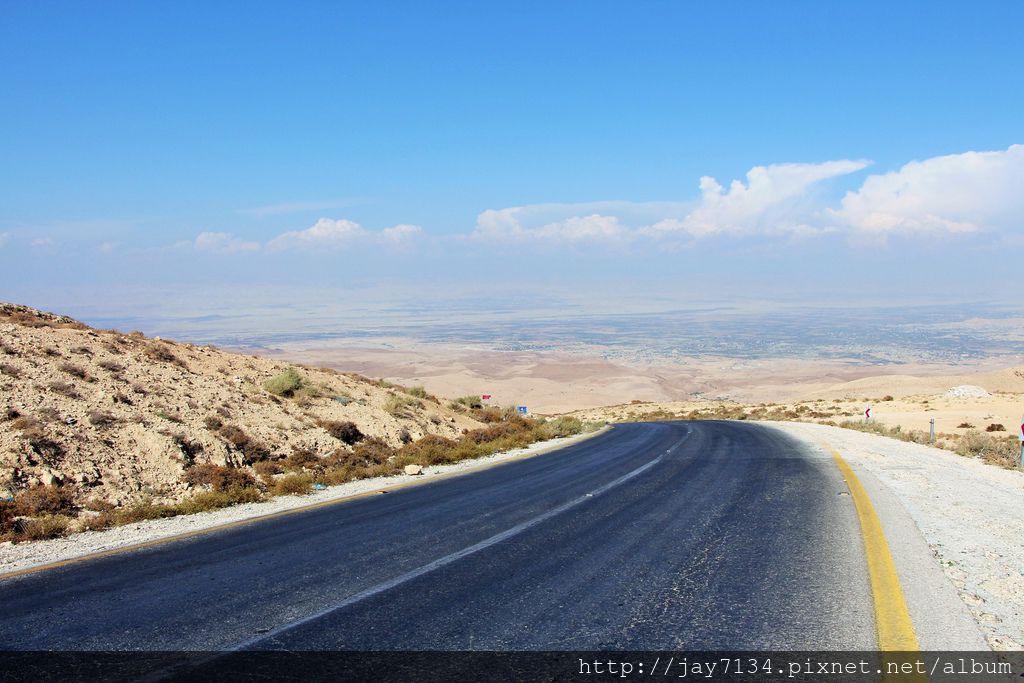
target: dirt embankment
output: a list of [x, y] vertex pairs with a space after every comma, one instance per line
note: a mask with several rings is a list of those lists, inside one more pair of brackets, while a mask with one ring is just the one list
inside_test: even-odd
[[21, 495], [26, 491], [60, 488], [63, 506], [100, 509], [131, 504], [144, 498], [160, 504], [181, 501], [198, 488], [184, 473], [197, 465], [224, 467], [270, 478], [286, 476], [281, 467], [259, 464], [301, 461], [333, 454], [340, 463], [360, 444], [378, 444], [381, 450], [420, 440], [429, 434], [452, 439], [483, 426], [464, 406], [451, 406], [422, 392], [331, 370], [308, 367], [293, 368], [282, 362], [110, 330], [96, 330], [69, 318], [10, 304], [0, 306], [0, 502]]

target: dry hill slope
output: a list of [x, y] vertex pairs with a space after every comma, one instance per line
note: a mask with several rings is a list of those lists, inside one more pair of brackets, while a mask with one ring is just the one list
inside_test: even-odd
[[431, 464], [462, 459], [528, 443], [572, 429], [576, 421], [544, 425], [492, 409], [443, 402], [423, 392], [328, 369], [289, 366], [283, 362], [108, 330], [96, 330], [71, 319], [8, 303], [0, 306], [0, 536], [37, 538], [61, 534], [82, 527], [96, 528], [141, 518], [179, 514], [275, 494], [302, 492], [315, 482], [327, 484], [394, 472], [409, 463]]

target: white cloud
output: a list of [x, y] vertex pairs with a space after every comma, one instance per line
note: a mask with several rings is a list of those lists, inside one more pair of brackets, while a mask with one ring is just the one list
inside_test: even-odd
[[479, 215], [473, 235], [478, 238], [497, 240], [621, 241], [641, 237], [658, 238], [683, 236], [697, 238], [720, 234], [811, 234], [828, 230], [828, 226], [815, 224], [816, 215], [822, 211], [811, 202], [811, 188], [823, 180], [855, 172], [866, 167], [870, 161], [840, 160], [816, 164], [783, 164], [753, 167], [746, 175], [747, 182], [733, 181], [727, 191], [713, 178], [706, 176], [700, 179], [701, 199], [699, 203], [669, 202], [597, 202], [586, 204], [544, 204], [486, 210]]
[[4, 232], [0, 234], [0, 248], [4, 247], [9, 241], [11, 236], [11, 232]]
[[267, 244], [268, 249], [277, 250], [315, 246], [320, 247], [333, 247], [345, 244], [363, 235], [365, 231], [359, 224], [345, 219], [336, 219], [321, 218], [312, 226], [304, 230], [286, 232], [271, 240]]
[[391, 244], [405, 242], [422, 233], [422, 228], [416, 225], [401, 224], [377, 231], [367, 230], [357, 223], [344, 219], [321, 218], [312, 226], [304, 230], [286, 232], [267, 242], [266, 247], [270, 250], [299, 249], [307, 248], [328, 249], [342, 247], [357, 242], [379, 242]]
[[190, 245], [198, 251], [228, 254], [233, 253], [257, 251], [261, 245], [257, 242], [243, 240], [229, 233], [223, 232], [201, 232]]
[[605, 201], [581, 203], [549, 203], [485, 210], [478, 215], [472, 238], [494, 241], [519, 241], [536, 239], [567, 242], [596, 241], [620, 241], [633, 238], [634, 232], [630, 226], [643, 225], [665, 216], [684, 216], [694, 205], [683, 202], [650, 202]]
[[30, 246], [39, 248], [53, 246], [55, 243], [53, 239], [48, 237], [44, 237], [42, 238], [36, 238], [30, 241]]
[[810, 224], [814, 211], [808, 200], [809, 190], [816, 184], [827, 179], [855, 172], [866, 167], [870, 162], [862, 160], [841, 160], [814, 164], [780, 164], [754, 167], [746, 174], [747, 184], [734, 179], [727, 192], [715, 178], [707, 176], [701, 177], [700, 186], [702, 200], [700, 206], [681, 219], [665, 219], [654, 224], [644, 231], [649, 235], [661, 236], [681, 232], [694, 237], [703, 237], [718, 234], [760, 234], [805, 233], [816, 229]]
[[1020, 230], [1024, 213], [1024, 145], [1012, 145], [1006, 151], [969, 152], [914, 161], [893, 172], [870, 176], [859, 189], [846, 194], [839, 209], [830, 212], [836, 219], [862, 234], [881, 236], [903, 233], [966, 233], [989, 230]]
[[393, 243], [406, 242], [422, 234], [423, 230], [420, 226], [411, 224], [400, 224], [395, 226], [384, 229], [380, 231], [380, 237], [386, 241]]

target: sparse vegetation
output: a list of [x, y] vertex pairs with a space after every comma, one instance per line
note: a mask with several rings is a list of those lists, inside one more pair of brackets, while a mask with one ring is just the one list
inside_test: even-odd
[[385, 404], [384, 409], [393, 416], [398, 417], [406, 417], [410, 415], [410, 410], [416, 408], [421, 408], [422, 404], [416, 399], [409, 396], [395, 394], [390, 397]]
[[194, 486], [207, 488], [212, 491], [221, 492], [227, 491], [233, 488], [247, 488], [256, 486], [256, 480], [249, 472], [235, 468], [209, 464], [196, 464], [188, 468], [182, 478], [187, 483]]
[[8, 363], [0, 363], [0, 374], [16, 379], [21, 377], [22, 373], [20, 369], [13, 365]]
[[289, 368], [280, 374], [264, 382], [263, 386], [267, 391], [276, 396], [291, 397], [303, 386], [303, 380], [301, 376], [295, 368]]
[[1000, 423], [992, 423], [987, 426], [985, 430], [987, 432], [1002, 432], [1006, 431], [1005, 426]]
[[85, 381], [89, 381], [90, 378], [85, 369], [78, 365], [68, 362], [60, 364], [59, 368], [64, 372]]
[[316, 424], [323, 429], [328, 432], [331, 436], [348, 445], [353, 445], [362, 440], [364, 436], [355, 423], [351, 421], [318, 420]]

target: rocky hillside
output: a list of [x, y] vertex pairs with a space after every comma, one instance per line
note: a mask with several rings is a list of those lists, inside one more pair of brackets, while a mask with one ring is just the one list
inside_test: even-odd
[[459, 403], [446, 405], [417, 388], [408, 389], [326, 369], [290, 366], [281, 362], [130, 333], [93, 329], [72, 319], [10, 304], [0, 304], [0, 501], [10, 502], [38, 491], [49, 492], [31, 509], [37, 512], [104, 511], [145, 501], [167, 504], [179, 503], [197, 490], [225, 488], [224, 475], [243, 485], [258, 484], [264, 490], [290, 474], [314, 471], [309, 465], [331, 457], [333, 465], [357, 466], [383, 460], [398, 447], [432, 435], [455, 439], [484, 425]]

